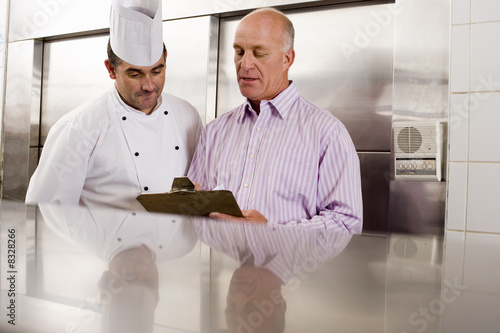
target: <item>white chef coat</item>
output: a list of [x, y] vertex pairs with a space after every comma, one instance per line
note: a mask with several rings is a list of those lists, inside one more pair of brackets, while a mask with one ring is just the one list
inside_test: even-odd
[[119, 253], [143, 245], [147, 247], [154, 255], [157, 262], [171, 260], [182, 257], [192, 251], [198, 240], [191, 219], [185, 216], [166, 214], [150, 214], [146, 212], [136, 212], [119, 209], [114, 209], [103, 207], [89, 209], [85, 207], [48, 204], [40, 203], [39, 209], [46, 225], [60, 237], [84, 248], [96, 256], [103, 259], [108, 263]]
[[115, 88], [102, 96], [86, 103], [62, 117], [51, 129], [47, 138], [38, 167], [30, 181], [26, 198], [28, 204], [47, 202], [70, 204], [109, 206], [136, 210], [142, 208], [135, 198], [140, 194], [168, 192], [171, 188], [173, 178], [186, 175], [190, 162], [195, 150], [202, 127], [201, 119], [194, 107], [180, 98], [164, 93], [162, 94], [154, 111], [149, 115], [125, 105]]

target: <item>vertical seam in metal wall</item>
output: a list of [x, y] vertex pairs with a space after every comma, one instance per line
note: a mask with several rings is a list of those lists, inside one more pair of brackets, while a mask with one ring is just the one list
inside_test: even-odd
[[6, 0], [6, 20], [4, 40], [4, 57], [2, 65], [4, 69], [4, 73], [1, 78], [4, 84], [3, 84], [1, 93], [3, 97], [2, 100], [1, 110], [2, 112], [1, 116], [0, 133], [0, 171], [0, 200], [3, 196], [3, 179], [4, 151], [5, 133], [4, 135], [5, 114], [6, 88], [7, 84], [6, 80], [7, 74], [8, 50], [9, 42], [9, 34], [10, 12], [10, 0]]
[[[209, 22], [209, 43], [207, 71], [207, 80], [205, 118], [205, 125], [212, 120], [216, 118], [217, 112], [218, 80], [219, 65], [220, 29], [220, 16], [211, 15]], [[209, 332], [214, 328], [215, 323], [212, 317], [213, 296], [212, 261], [212, 248], [202, 243], [201, 242], [200, 247], [201, 273], [200, 278], [201, 289], [200, 303], [200, 333]]]

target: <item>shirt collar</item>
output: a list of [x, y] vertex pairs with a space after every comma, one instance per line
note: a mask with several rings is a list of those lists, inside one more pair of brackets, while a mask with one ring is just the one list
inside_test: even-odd
[[[289, 113], [291, 108], [295, 102], [300, 96], [298, 89], [294, 83], [291, 80], [289, 86], [279, 94], [273, 99], [268, 101], [263, 101], [260, 103], [269, 103], [277, 111], [281, 118], [286, 119]], [[241, 117], [242, 121], [245, 115], [250, 116], [254, 112], [251, 105], [250, 100], [247, 98], [246, 102], [243, 105], [243, 111]]]

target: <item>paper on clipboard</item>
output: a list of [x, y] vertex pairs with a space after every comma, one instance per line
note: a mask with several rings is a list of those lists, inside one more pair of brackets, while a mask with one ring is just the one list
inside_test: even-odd
[[244, 217], [231, 191], [226, 190], [206, 191], [196, 191], [193, 183], [186, 177], [176, 177], [173, 182], [171, 191], [165, 193], [143, 194], [139, 195], [137, 199], [146, 210], [150, 212], [165, 213], [185, 215], [206, 216], [212, 212], [217, 212], [240, 217]]

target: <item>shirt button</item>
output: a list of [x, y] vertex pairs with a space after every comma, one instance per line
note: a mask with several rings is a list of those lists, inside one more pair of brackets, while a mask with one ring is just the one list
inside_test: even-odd
[[246, 188], [250, 185], [248, 183], [244, 183], [244, 187]]
[[147, 186], [143, 188], [145, 189], [143, 190], [148, 191], [149, 188]]
[[164, 114], [167, 115], [168, 115], [168, 111], [164, 111]]
[[249, 158], [254, 159], [255, 156], [253, 154], [249, 156], [251, 157]]
[[259, 132], [261, 131], [261, 128], [256, 128], [256, 131]]
[[175, 150], [179, 150], [179, 146], [175, 146]]
[[122, 118], [123, 122], [124, 121], [127, 119], [124, 115]]
[[135, 152], [134, 156], [135, 154], [135, 156], [139, 156], [139, 152]]

